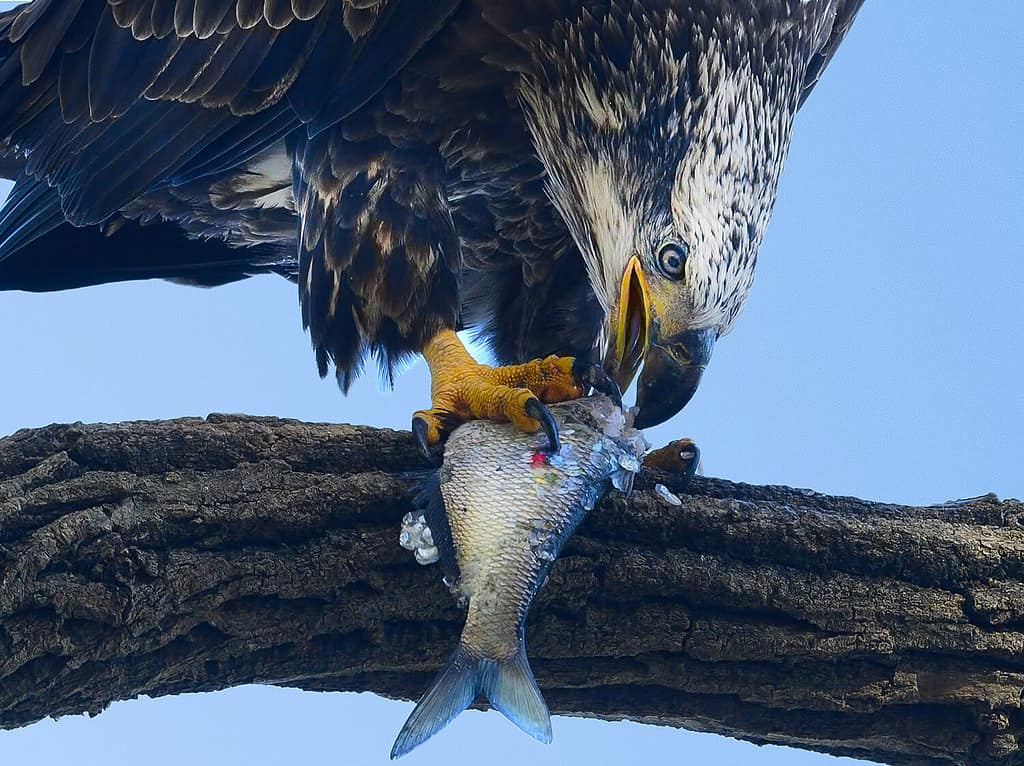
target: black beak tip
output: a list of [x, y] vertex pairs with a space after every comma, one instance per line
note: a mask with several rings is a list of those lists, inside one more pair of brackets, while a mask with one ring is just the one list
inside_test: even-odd
[[652, 346], [646, 357], [643, 371], [638, 382], [637, 397], [638, 410], [634, 422], [635, 427], [643, 429], [658, 425], [672, 418], [686, 406], [696, 393], [710, 356], [711, 342], [703, 333], [699, 338], [682, 344], [683, 348], [673, 353], [660, 346]]
[[678, 376], [677, 384], [666, 390], [662, 380], [646, 381], [641, 379], [638, 387], [637, 402], [638, 409], [634, 421], [634, 427], [644, 429], [660, 425], [678, 414], [689, 402], [696, 392], [703, 371], [703, 367], [686, 369], [683, 375]]

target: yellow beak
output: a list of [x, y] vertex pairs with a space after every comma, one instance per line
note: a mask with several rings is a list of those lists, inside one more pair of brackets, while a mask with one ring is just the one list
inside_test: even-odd
[[640, 261], [636, 255], [629, 260], [621, 280], [618, 307], [614, 328], [613, 359], [610, 360], [609, 371], [623, 391], [630, 385], [646, 354], [650, 340], [650, 310], [648, 286], [644, 277]]

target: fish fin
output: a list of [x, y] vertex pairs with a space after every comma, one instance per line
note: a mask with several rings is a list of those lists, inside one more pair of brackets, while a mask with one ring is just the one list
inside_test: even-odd
[[426, 694], [419, 701], [398, 735], [391, 751], [391, 758], [395, 759], [408, 753], [444, 728], [473, 702], [478, 693], [482, 692], [494, 709], [499, 711], [523, 731], [543, 743], [551, 743], [552, 733], [549, 711], [535, 680], [526, 655], [524, 644], [520, 641], [519, 650], [508, 660], [496, 660], [476, 658], [461, 644]]
[[445, 579], [452, 585], [458, 582], [460, 575], [454, 546], [440, 485], [440, 475], [436, 470], [423, 477], [413, 503], [416, 510], [422, 513], [431, 532], [434, 544], [437, 548]]
[[524, 732], [541, 742], [549, 744], [552, 740], [552, 731], [549, 710], [537, 684], [526, 654], [524, 645], [521, 640], [519, 648], [514, 656], [505, 661], [491, 661], [482, 676], [481, 690], [493, 707], [504, 715]]
[[483, 669], [481, 660], [473, 657], [460, 645], [427, 692], [419, 701], [398, 735], [391, 751], [391, 760], [403, 756], [424, 742], [445, 727], [472, 703], [478, 691], [480, 679]]

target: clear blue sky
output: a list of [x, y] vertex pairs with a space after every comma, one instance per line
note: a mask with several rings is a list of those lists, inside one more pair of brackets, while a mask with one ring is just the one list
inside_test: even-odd
[[[757, 284], [735, 332], [721, 342], [699, 394], [680, 416], [650, 434], [654, 444], [688, 434], [702, 445], [707, 473], [749, 482], [782, 483], [911, 504], [993, 492], [1024, 497], [1024, 308], [1022, 104], [1024, 7], [1016, 0], [989, 0], [972, 12], [959, 0], [868, 0], [860, 19], [799, 120], [775, 215], [762, 251]], [[410, 369], [393, 393], [378, 393], [371, 378], [343, 399], [331, 382], [319, 382], [299, 321], [293, 286], [265, 277], [207, 292], [156, 282], [111, 286], [53, 295], [0, 294], [0, 356], [3, 360], [0, 434], [55, 421], [112, 421], [229, 411], [406, 427], [411, 412], [427, 403], [427, 381], [422, 364]], [[305, 693], [253, 687], [214, 694], [118, 704], [97, 719], [68, 718], [0, 735], [0, 758], [9, 762], [133, 765], [143, 758], [153, 766], [211, 761], [215, 752], [232, 763], [327, 762], [380, 765], [411, 706], [366, 696]], [[495, 714], [469, 713], [407, 760], [410, 766], [491, 764], [610, 764], [675, 760], [698, 764], [825, 764], [835, 759], [779, 748], [759, 748], [718, 737], [634, 724], [555, 719], [553, 746], [536, 745]]]

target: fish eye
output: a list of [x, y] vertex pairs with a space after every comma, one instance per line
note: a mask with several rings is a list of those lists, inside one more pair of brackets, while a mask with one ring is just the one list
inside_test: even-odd
[[659, 269], [668, 277], [672, 279], [681, 279], [684, 275], [686, 259], [688, 255], [688, 248], [685, 244], [677, 242], [671, 242], [663, 245], [660, 249], [658, 255]]

